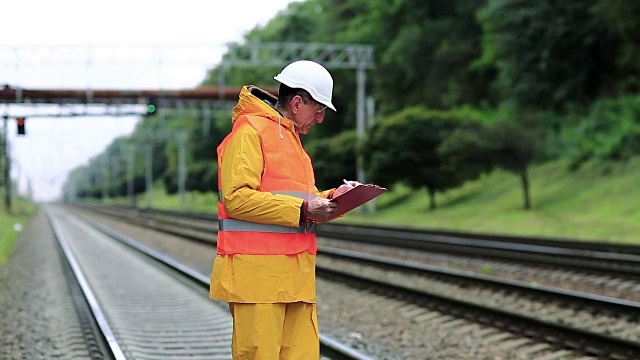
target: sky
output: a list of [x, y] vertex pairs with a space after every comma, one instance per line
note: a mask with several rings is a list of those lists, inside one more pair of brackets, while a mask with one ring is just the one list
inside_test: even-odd
[[[6, 84], [23, 88], [74, 89], [100, 88], [121, 89], [128, 88], [169, 89], [192, 88], [202, 81], [207, 69], [216, 65], [228, 42], [240, 42], [244, 34], [256, 26], [265, 24], [294, 0], [245, 0], [241, 1], [185, 0], [174, 2], [152, 0], [113, 0], [106, 2], [79, 0], [21, 0], [4, 2], [2, 6], [2, 23], [4, 31], [0, 35], [0, 86]], [[17, 136], [15, 120], [9, 119], [7, 131], [12, 155], [12, 178], [19, 182], [18, 191], [25, 194], [29, 183], [36, 201], [50, 201], [61, 197], [61, 189], [70, 170], [88, 163], [89, 159], [99, 154], [117, 137], [131, 134], [140, 117], [46, 117], [28, 116], [26, 123], [26, 136]], [[1, 115], [46, 114], [65, 110], [58, 107], [42, 106], [31, 108], [0, 104]], [[111, 57], [102, 59], [98, 51], [106, 51]], [[186, 63], [178, 63], [187, 58]]]

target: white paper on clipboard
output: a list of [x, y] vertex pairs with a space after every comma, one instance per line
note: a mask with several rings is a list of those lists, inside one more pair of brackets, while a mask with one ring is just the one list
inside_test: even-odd
[[338, 204], [338, 208], [334, 213], [327, 221], [332, 220], [358, 207], [387, 191], [387, 189], [376, 185], [368, 184], [360, 184], [341, 194], [337, 197], [329, 200]]

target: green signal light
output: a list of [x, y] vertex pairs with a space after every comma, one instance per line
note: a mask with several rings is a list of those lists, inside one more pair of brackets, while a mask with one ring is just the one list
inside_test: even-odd
[[152, 114], [153, 112], [154, 114], [156, 110], [156, 106], [152, 104], [148, 104], [150, 105], [147, 105], [147, 113]]

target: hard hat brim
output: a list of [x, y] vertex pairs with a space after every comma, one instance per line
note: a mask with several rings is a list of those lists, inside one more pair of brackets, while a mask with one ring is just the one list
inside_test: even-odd
[[325, 98], [321, 98], [316, 92], [316, 94], [306, 89], [310, 87], [306, 84], [301, 82], [295, 81], [286, 77], [281, 74], [277, 74], [279, 75], [274, 76], [274, 79], [279, 82], [284, 84], [289, 87], [292, 88], [302, 89], [308, 92], [314, 100], [326, 106], [335, 112], [338, 112], [334, 106], [331, 101]]

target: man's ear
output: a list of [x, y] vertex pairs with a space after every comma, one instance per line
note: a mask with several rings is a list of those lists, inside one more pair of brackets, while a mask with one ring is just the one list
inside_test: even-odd
[[293, 114], [297, 114], [301, 105], [301, 104], [303, 101], [302, 97], [298, 95], [296, 95], [291, 99], [290, 104], [290, 109]]

